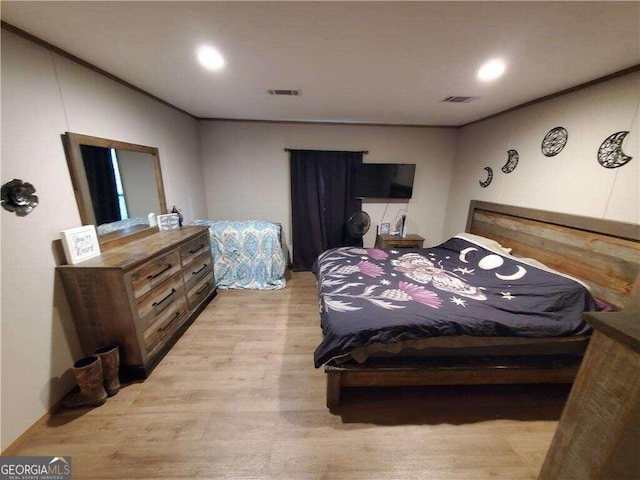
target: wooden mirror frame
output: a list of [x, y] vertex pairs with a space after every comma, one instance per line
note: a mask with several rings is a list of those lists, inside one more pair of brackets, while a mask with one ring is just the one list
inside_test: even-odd
[[[97, 225], [80, 145], [85, 145], [150, 154], [153, 159], [158, 197], [160, 209], [159, 214], [167, 214], [167, 209], [158, 150], [157, 148], [97, 137], [69, 132], [65, 132], [62, 137], [75, 196], [81, 220], [83, 225]], [[157, 229], [148, 226], [144, 228], [136, 228], [134, 232], [129, 229], [124, 229], [99, 237], [101, 246], [120, 239], [124, 236], [134, 233], [138, 236], [151, 233]], [[146, 229], [150, 232], [140, 232]]]

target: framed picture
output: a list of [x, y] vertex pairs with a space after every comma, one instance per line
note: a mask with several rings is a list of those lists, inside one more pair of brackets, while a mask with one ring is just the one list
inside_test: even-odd
[[390, 232], [390, 224], [388, 223], [381, 223], [379, 226], [379, 234], [389, 234]]
[[76, 264], [83, 261], [100, 255], [100, 245], [97, 237], [95, 225], [88, 225], [62, 231], [61, 236], [63, 247], [68, 264]]
[[164, 214], [162, 215], [157, 215], [157, 220], [158, 226], [160, 231], [167, 230], [175, 230], [180, 228], [179, 221], [179, 214]]

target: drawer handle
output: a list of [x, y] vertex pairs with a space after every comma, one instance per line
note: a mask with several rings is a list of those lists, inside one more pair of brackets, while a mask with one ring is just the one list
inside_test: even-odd
[[170, 293], [160, 300], [161, 301], [155, 302], [151, 305], [154, 307], [155, 307], [160, 305], [168, 299], [176, 292], [175, 288], [172, 288]]
[[198, 274], [204, 270], [205, 270], [208, 265], [206, 262], [201, 268], [196, 271], [192, 272], [192, 276], [194, 276]]
[[177, 311], [171, 321], [166, 325], [165, 326], [158, 329], [158, 332], [162, 333], [163, 332], [170, 327], [173, 322], [181, 315], [181, 311]]
[[203, 248], [204, 248], [205, 244], [201, 244], [196, 248], [188, 251], [189, 254], [191, 254], [195, 253]]
[[207, 290], [210, 284], [210, 282], [206, 282], [203, 287], [199, 290], [195, 292], [197, 294], [195, 295], [200, 295]]
[[167, 264], [167, 266], [162, 270], [155, 274], [150, 275], [146, 278], [149, 280], [155, 279], [156, 278], [172, 268], [172, 266], [171, 264]]

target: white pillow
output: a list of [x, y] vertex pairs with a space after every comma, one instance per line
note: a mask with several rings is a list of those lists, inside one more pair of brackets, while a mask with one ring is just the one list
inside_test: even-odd
[[511, 254], [512, 248], [503, 247], [500, 243], [492, 239], [481, 236], [474, 234], [463, 232], [455, 235], [455, 237], [464, 239], [477, 244], [481, 246], [490, 250], [498, 250], [498, 252], [503, 252], [507, 254]]

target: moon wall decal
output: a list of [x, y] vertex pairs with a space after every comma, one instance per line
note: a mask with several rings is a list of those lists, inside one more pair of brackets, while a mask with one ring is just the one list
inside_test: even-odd
[[519, 155], [516, 150], [510, 149], [512, 150], [508, 150], [508, 159], [504, 166], [500, 169], [506, 174], [511, 173], [516, 167], [518, 163], [519, 159]]
[[541, 149], [543, 154], [548, 157], [551, 157], [556, 155], [562, 151], [566, 144], [568, 139], [568, 131], [563, 127], [555, 127], [546, 134], [542, 142]]
[[473, 247], [469, 247], [460, 251], [459, 260], [463, 262], [464, 263], [468, 263], [467, 259], [466, 261], [466, 256], [469, 252], [473, 251], [477, 251], [477, 248]]
[[492, 181], [493, 177], [493, 171], [491, 167], [484, 167], [484, 170], [487, 171], [487, 179], [484, 181], [479, 181], [480, 186], [483, 188], [487, 188]]
[[500, 267], [504, 263], [504, 259], [501, 256], [493, 254], [489, 254], [481, 259], [478, 264], [478, 267], [484, 270], [491, 270]]
[[598, 151], [597, 158], [600, 165], [609, 169], [621, 167], [630, 161], [633, 157], [625, 155], [622, 150], [622, 142], [629, 132], [630, 131], [621, 131], [608, 136], [601, 145]]
[[495, 274], [496, 277], [502, 280], [516, 280], [521, 278], [524, 277], [527, 272], [527, 270], [523, 267], [519, 265], [517, 267], [518, 271], [513, 274], [509, 275], [502, 275], [498, 273]]

